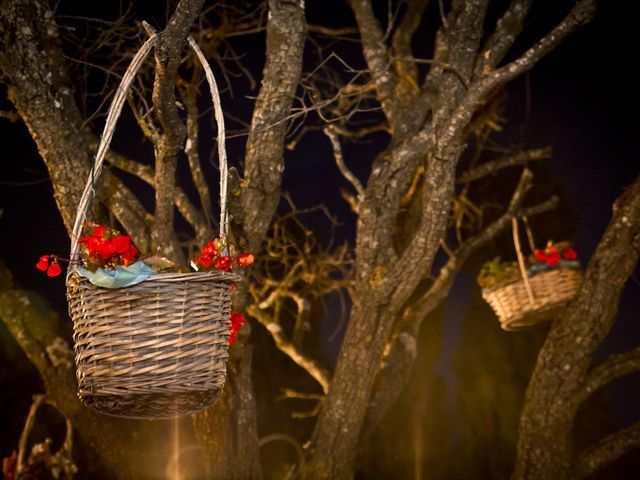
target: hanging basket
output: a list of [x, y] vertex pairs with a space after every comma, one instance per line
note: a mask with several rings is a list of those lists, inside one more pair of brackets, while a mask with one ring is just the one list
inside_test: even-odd
[[[69, 312], [73, 321], [75, 359], [80, 398], [85, 405], [102, 413], [122, 417], [152, 419], [168, 418], [194, 413], [214, 403], [220, 394], [225, 380], [228, 349], [231, 282], [240, 281], [239, 275], [219, 271], [157, 274], [137, 285], [118, 289], [99, 288], [77, 272], [79, 255], [78, 240], [102, 165], [107, 150], [128, 89], [140, 65], [156, 41], [158, 36], [153, 35], [145, 42], [127, 70], [110, 107], [104, 131], [96, 155], [96, 159], [77, 211], [71, 243], [71, 262], [66, 281]], [[210, 68], [193, 39], [189, 37], [189, 43], [202, 63], [211, 88], [218, 131], [221, 184], [221, 207], [220, 236], [225, 240], [227, 231], [226, 185], [227, 171], [224, 147], [224, 126], [215, 83]]]
[[[577, 267], [561, 266], [531, 274], [527, 271], [520, 243], [517, 219], [512, 217], [512, 232], [521, 278], [496, 285], [482, 290], [482, 295], [485, 301], [492, 307], [499, 319], [502, 329], [512, 331], [553, 320], [557, 315], [576, 294], [582, 282], [581, 270]], [[526, 217], [522, 217], [526, 230], [531, 250], [535, 252], [533, 236], [528, 226]]]
[[569, 268], [560, 268], [539, 273], [527, 278], [533, 295], [533, 302], [527, 291], [525, 281], [521, 279], [517, 281], [489, 289], [482, 289], [482, 295], [485, 301], [489, 303], [499, 318], [501, 326], [504, 330], [511, 331], [545, 322], [552, 320], [567, 303], [575, 296], [582, 280], [582, 275], [579, 269]]

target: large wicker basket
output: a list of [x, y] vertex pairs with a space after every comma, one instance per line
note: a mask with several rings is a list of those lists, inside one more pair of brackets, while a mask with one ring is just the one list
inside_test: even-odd
[[528, 293], [523, 279], [489, 289], [482, 289], [482, 296], [491, 306], [499, 318], [501, 326], [504, 330], [511, 331], [552, 320], [559, 312], [576, 294], [582, 279], [581, 270], [574, 268], [559, 268], [538, 273], [528, 278], [533, 296], [533, 302]]
[[[137, 70], [157, 39], [154, 34], [142, 47], [127, 70], [111, 105], [93, 168], [78, 208], [71, 243], [71, 261], [66, 283], [70, 315], [73, 321], [79, 395], [84, 404], [100, 412], [121, 417], [159, 419], [194, 413], [214, 403], [219, 396], [225, 380], [230, 320], [230, 282], [240, 280], [237, 274], [220, 272], [157, 274], [137, 285], [118, 289], [101, 288], [92, 284], [77, 272], [78, 240], [102, 165], [129, 86]], [[221, 184], [221, 207], [220, 236], [225, 239], [227, 228], [226, 195], [227, 172], [222, 114], [212, 73], [196, 44], [190, 37], [189, 42], [202, 62], [211, 88], [218, 130]]]

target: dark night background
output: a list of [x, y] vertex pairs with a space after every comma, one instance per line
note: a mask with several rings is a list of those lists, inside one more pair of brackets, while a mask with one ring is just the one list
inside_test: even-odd
[[[638, 104], [637, 78], [630, 70], [637, 46], [635, 21], [621, 2], [601, 2], [599, 14], [593, 23], [572, 36], [528, 73], [508, 86], [508, 96], [503, 113], [507, 123], [495, 140], [503, 146], [554, 147], [553, 159], [534, 167], [536, 181], [544, 183], [542, 190], [557, 192], [562, 198], [562, 208], [533, 221], [538, 240], [572, 238], [583, 266], [589, 260], [609, 220], [612, 202], [640, 172], [637, 151], [635, 109]], [[48, 279], [33, 267], [40, 255], [53, 252], [63, 255], [68, 251], [68, 239], [53, 200], [45, 168], [24, 125], [1, 118], [0, 125], [4, 159], [0, 176], [0, 255], [21, 286], [44, 295], [61, 315], [66, 316], [63, 278]], [[485, 340], [483, 331], [468, 324], [479, 320], [501, 344], [539, 346], [545, 332], [502, 333], [495, 318], [481, 301], [474, 280], [480, 262], [511, 246], [509, 237], [494, 244], [482, 259], [475, 259], [460, 276], [446, 305], [439, 312], [443, 327], [423, 333], [427, 348], [435, 348], [421, 357], [437, 356], [435, 372], [421, 372], [416, 364], [416, 379], [423, 375], [440, 386], [428, 394], [448, 413], [451, 444], [465, 440], [464, 401], [455, 400], [465, 394], [465, 354], [473, 361], [474, 349]], [[353, 216], [336, 188], [347, 186], [331, 160], [328, 141], [320, 135], [309, 135], [294, 152], [288, 152], [283, 188], [301, 208], [326, 203], [344, 224], [335, 231], [337, 241], [352, 241], [354, 233]], [[41, 389], [37, 375], [0, 323], [0, 456], [6, 456], [15, 447], [32, 396]], [[637, 274], [628, 282], [620, 307], [619, 319], [601, 349], [600, 356], [627, 350], [640, 344], [640, 278]], [[640, 373], [614, 382], [604, 407], [610, 414], [608, 421], [618, 428], [640, 418]], [[343, 26], [353, 21], [349, 10], [338, 2], [306, 2], [309, 22]], [[549, 2], [540, 2], [529, 17], [529, 29], [515, 49], [523, 49], [560, 18], [546, 12]], [[262, 36], [255, 35], [234, 44], [237, 51], [247, 54], [243, 62], [259, 79], [264, 45]], [[381, 146], [375, 144], [346, 147], [346, 156], [351, 168], [363, 178], [368, 174], [368, 159], [354, 160], [359, 155], [372, 156]], [[241, 96], [252, 94], [244, 84], [234, 98], [223, 98], [223, 105], [236, 116], [247, 118], [252, 103]], [[636, 455], [627, 455], [605, 478], [639, 478], [640, 466]], [[106, 6], [87, 6], [79, 2], [61, 2], [60, 9], [77, 14], [110, 15]], [[405, 406], [427, 401], [418, 394], [428, 389], [417, 380], [400, 404]], [[358, 45], [342, 44], [335, 47], [355, 66], [362, 66], [362, 60], [356, 56]], [[242, 158], [243, 136], [230, 141], [229, 150], [232, 158]], [[114, 148], [129, 148], [125, 127], [115, 141]], [[326, 224], [316, 218], [308, 219], [326, 241]], [[322, 346], [328, 363], [337, 350], [334, 343]], [[152, 4], [133, 2], [133, 12], [149, 12]], [[155, 17], [159, 25], [165, 10], [156, 8], [155, 14], [138, 16], [141, 20]], [[445, 467], [440, 478], [457, 478], [454, 467]], [[397, 433], [392, 421], [384, 432]], [[10, 109], [8, 101], [2, 98], [2, 109]], [[489, 471], [478, 473], [478, 478], [488, 478]], [[528, 87], [531, 107], [526, 108]], [[314, 68], [308, 59], [304, 69]], [[135, 149], [144, 150], [136, 139]], [[441, 334], [435, 344], [431, 336]], [[535, 356], [522, 361], [531, 364]]]

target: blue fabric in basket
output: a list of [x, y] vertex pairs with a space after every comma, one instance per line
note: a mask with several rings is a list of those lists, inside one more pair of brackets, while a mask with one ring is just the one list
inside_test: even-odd
[[155, 271], [150, 268], [142, 261], [138, 261], [127, 267], [118, 266], [113, 270], [106, 270], [99, 267], [94, 273], [82, 267], [78, 267], [78, 273], [86, 278], [94, 285], [107, 288], [121, 288], [131, 286], [140, 283], [156, 273]]

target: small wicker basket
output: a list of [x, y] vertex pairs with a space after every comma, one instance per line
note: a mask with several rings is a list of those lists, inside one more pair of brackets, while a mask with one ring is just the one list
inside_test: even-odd
[[[129, 418], [159, 419], [194, 413], [214, 403], [219, 396], [225, 381], [228, 347], [231, 282], [241, 280], [237, 274], [213, 271], [209, 272], [157, 274], [137, 285], [119, 289], [111, 289], [95, 286], [77, 272], [79, 255], [78, 240], [102, 165], [129, 87], [140, 65], [158, 38], [153, 34], [137, 53], [123, 78], [109, 110], [106, 124], [96, 155], [96, 159], [77, 211], [71, 243], [71, 262], [66, 282], [69, 311], [74, 327], [74, 346], [80, 397], [84, 404], [102, 413]], [[217, 89], [210, 68], [193, 39], [189, 37], [189, 43], [202, 63], [211, 89], [218, 128], [218, 140], [221, 182], [221, 207], [220, 236], [226, 239], [227, 225], [226, 189], [227, 170], [224, 146], [224, 127]]]
[[570, 268], [560, 268], [553, 270], [543, 271], [528, 278], [533, 300], [529, 294], [523, 279], [489, 289], [482, 289], [482, 296], [491, 306], [499, 318], [501, 326], [504, 330], [511, 331], [551, 320], [576, 294], [582, 280], [582, 275], [580, 269]]

